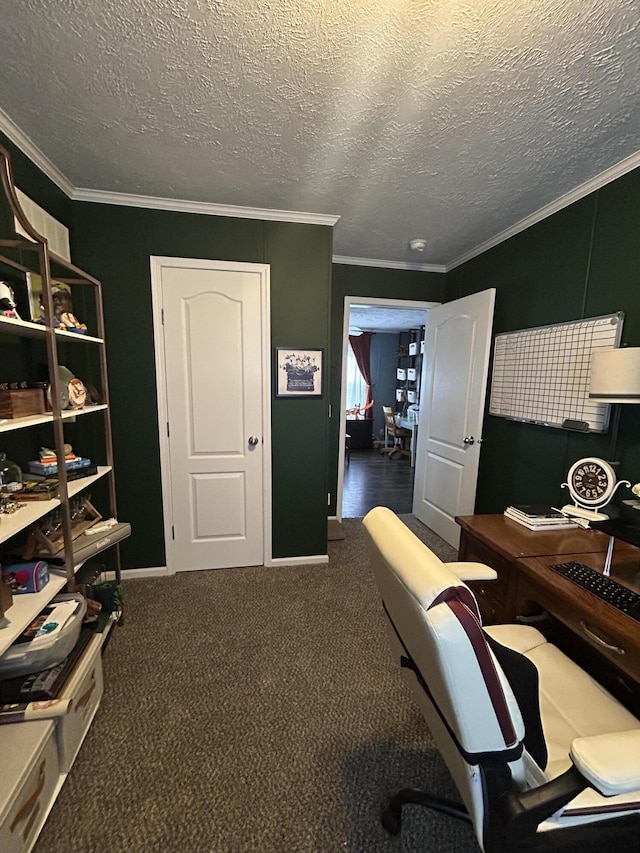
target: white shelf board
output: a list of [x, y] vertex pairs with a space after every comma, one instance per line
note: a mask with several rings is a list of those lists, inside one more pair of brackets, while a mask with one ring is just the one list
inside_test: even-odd
[[66, 409], [61, 412], [62, 419], [69, 419], [84, 415], [91, 414], [97, 411], [104, 411], [109, 407], [105, 404], [97, 404], [95, 405], [91, 405], [80, 408]]
[[46, 329], [44, 325], [21, 320], [15, 318], [11, 318], [0, 316], [0, 331], [21, 336], [39, 338], [44, 339], [46, 334]]
[[[6, 419], [0, 420], [0, 432], [7, 432], [40, 424], [52, 423], [53, 419], [53, 415], [49, 412], [43, 414], [31, 415], [19, 418]], [[91, 405], [78, 409], [66, 409], [61, 412], [61, 418], [65, 420], [107, 409], [107, 404], [99, 404], [97, 405]]]
[[78, 342], [88, 342], [92, 343], [103, 344], [104, 342], [103, 338], [96, 337], [86, 334], [81, 334], [59, 329], [55, 329], [55, 334], [60, 337], [66, 340], [72, 340]]
[[[13, 334], [20, 336], [45, 339], [47, 328], [44, 324], [21, 320], [16, 318], [11, 318], [0, 316], [0, 331]], [[92, 343], [103, 344], [104, 340], [101, 338], [86, 334], [81, 334], [59, 329], [55, 329], [55, 334], [60, 337], [66, 340], [72, 340], [78, 342], [88, 342]]]
[[[38, 520], [48, 513], [54, 510], [61, 504], [58, 498], [49, 500], [34, 500], [25, 502], [26, 505], [12, 514], [1, 514], [0, 519], [0, 543], [6, 541]], [[97, 474], [72, 480], [68, 484], [68, 491], [70, 498], [104, 476], [112, 469], [108, 466], [99, 466]], [[18, 502], [20, 493], [16, 493]]]

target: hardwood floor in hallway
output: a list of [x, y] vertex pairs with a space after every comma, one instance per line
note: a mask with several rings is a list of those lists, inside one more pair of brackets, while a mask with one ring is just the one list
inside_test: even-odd
[[413, 483], [415, 469], [411, 467], [409, 457], [404, 456], [389, 458], [387, 454], [382, 455], [378, 450], [351, 450], [349, 464], [345, 463], [344, 476], [342, 514], [343, 518], [363, 517], [372, 508], [379, 505], [386, 506], [398, 514], [412, 513]]

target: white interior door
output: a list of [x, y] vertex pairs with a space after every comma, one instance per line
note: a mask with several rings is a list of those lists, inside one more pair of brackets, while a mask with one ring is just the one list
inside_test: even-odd
[[270, 487], [268, 412], [270, 394], [268, 344], [268, 266], [170, 258], [152, 258], [157, 353], [160, 363], [159, 408], [163, 441], [163, 490], [168, 567], [175, 571], [265, 564], [265, 535]]
[[473, 514], [475, 500], [491, 338], [495, 290], [491, 289], [434, 308], [429, 312], [426, 327], [413, 511], [417, 518], [456, 548], [459, 543], [459, 528], [454, 519], [456, 515]]

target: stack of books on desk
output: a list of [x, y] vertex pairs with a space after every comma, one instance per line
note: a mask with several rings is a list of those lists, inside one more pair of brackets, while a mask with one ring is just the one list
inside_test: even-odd
[[511, 505], [503, 512], [506, 517], [532, 530], [558, 530], [579, 527], [578, 523], [549, 506], [538, 504], [530, 504], [526, 505]]

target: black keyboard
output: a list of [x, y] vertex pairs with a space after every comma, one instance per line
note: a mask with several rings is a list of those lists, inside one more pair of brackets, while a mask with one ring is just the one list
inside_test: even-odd
[[554, 565], [550, 567], [635, 620], [640, 622], [640, 595], [614, 580], [591, 568], [577, 561], [572, 561]]

